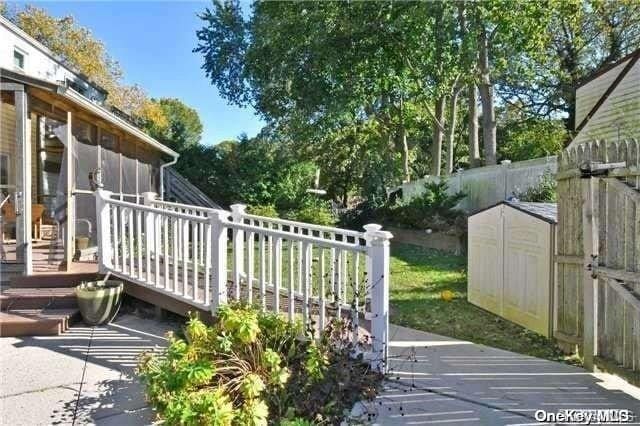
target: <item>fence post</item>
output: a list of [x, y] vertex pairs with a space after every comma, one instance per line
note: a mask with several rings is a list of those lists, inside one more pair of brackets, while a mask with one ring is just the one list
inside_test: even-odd
[[[234, 228], [233, 231], [233, 271], [234, 293], [235, 300], [240, 300], [241, 278], [243, 273], [244, 263], [244, 231]], [[230, 206], [232, 219], [234, 223], [243, 223], [243, 217], [247, 206], [243, 204], [234, 204]]]
[[211, 281], [212, 291], [211, 303], [212, 315], [215, 315], [218, 307], [227, 303], [227, 235], [228, 213], [221, 210], [216, 210], [209, 215], [211, 234], [211, 242], [212, 246], [211, 255], [211, 269], [212, 277]]
[[109, 206], [107, 202], [112, 196], [112, 192], [101, 189], [95, 190], [96, 210], [97, 238], [99, 246], [98, 253], [99, 269], [102, 274], [113, 268], [112, 259], [111, 234], [111, 222]]
[[371, 329], [372, 351], [371, 357], [372, 368], [382, 373], [386, 372], [386, 364], [388, 353], [389, 302], [389, 285], [390, 281], [389, 272], [390, 253], [389, 246], [389, 240], [393, 237], [390, 232], [382, 231], [380, 225], [374, 224], [368, 224], [364, 226], [367, 251], [367, 274], [368, 286], [371, 297], [371, 311], [367, 317], [371, 320]]
[[599, 230], [598, 215], [599, 209], [598, 186], [598, 178], [590, 177], [581, 180], [583, 209], [582, 208], [584, 265], [583, 282], [583, 347], [584, 367], [591, 372], [594, 368], [594, 356], [598, 356], [598, 279], [595, 274], [598, 264], [599, 242]]

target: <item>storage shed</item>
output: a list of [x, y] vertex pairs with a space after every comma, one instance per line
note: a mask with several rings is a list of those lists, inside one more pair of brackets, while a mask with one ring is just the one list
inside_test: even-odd
[[557, 215], [557, 204], [504, 201], [474, 214], [468, 218], [468, 300], [478, 306], [513, 322], [546, 336], [551, 336], [553, 328], [553, 302], [554, 262]]

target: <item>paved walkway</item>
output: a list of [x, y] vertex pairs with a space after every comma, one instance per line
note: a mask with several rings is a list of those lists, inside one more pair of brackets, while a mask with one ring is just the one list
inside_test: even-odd
[[434, 424], [457, 425], [504, 425], [541, 424], [535, 420], [535, 412], [540, 409], [555, 412], [566, 409], [630, 409], [640, 416], [640, 390], [613, 376], [604, 374], [595, 376], [580, 368], [431, 334], [396, 326], [391, 326], [391, 344], [390, 377], [385, 383], [384, 391], [374, 402], [364, 405], [374, 422], [385, 425], [405, 424], [410, 425]]
[[[601, 409], [624, 408], [640, 413], [640, 398], [639, 390], [612, 376], [606, 375], [594, 376], [583, 369], [400, 327], [391, 326], [391, 374], [381, 395], [374, 402], [363, 404], [373, 422], [384, 425], [407, 424], [482, 425], [537, 424], [533, 413], [540, 409], [551, 411], [580, 408]], [[145, 404], [141, 386], [134, 378], [133, 370], [139, 353], [166, 345], [163, 337], [166, 331], [176, 328], [174, 324], [142, 319], [124, 314], [114, 324], [94, 328], [75, 326], [62, 336], [31, 338], [0, 338], [0, 424], [16, 426], [87, 424], [110, 425], [147, 425], [153, 422], [153, 413]]]
[[165, 345], [164, 333], [174, 328], [175, 324], [143, 319], [130, 315], [123, 315], [110, 325], [92, 328], [81, 325], [72, 327], [64, 335], [47, 337], [0, 338], [0, 424], [20, 426], [88, 424], [111, 425], [150, 425], [154, 419], [153, 412], [145, 405], [142, 387], [134, 378], [134, 370], [140, 353]]

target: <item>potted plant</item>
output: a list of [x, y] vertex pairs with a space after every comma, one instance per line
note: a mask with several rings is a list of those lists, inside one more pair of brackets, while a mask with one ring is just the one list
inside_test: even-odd
[[75, 288], [79, 308], [84, 321], [89, 325], [95, 325], [106, 324], [113, 320], [118, 312], [121, 302], [122, 294], [124, 286], [121, 281], [113, 280], [108, 280], [108, 276], [100, 281], [95, 281], [83, 282]]

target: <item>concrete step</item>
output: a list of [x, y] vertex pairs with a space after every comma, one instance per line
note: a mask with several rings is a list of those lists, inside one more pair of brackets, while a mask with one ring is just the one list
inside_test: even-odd
[[53, 272], [27, 276], [16, 276], [11, 279], [11, 288], [31, 288], [74, 287], [85, 281], [91, 281], [97, 279], [97, 274], [93, 273], [57, 273]]
[[21, 309], [58, 309], [77, 308], [77, 303], [74, 288], [68, 287], [62, 287], [58, 288], [10, 288], [5, 290], [0, 293], [0, 311], [11, 311]]
[[71, 324], [80, 318], [78, 309], [20, 309], [7, 312], [0, 312], [0, 337], [31, 336], [40, 336], [57, 335], [67, 330]]

